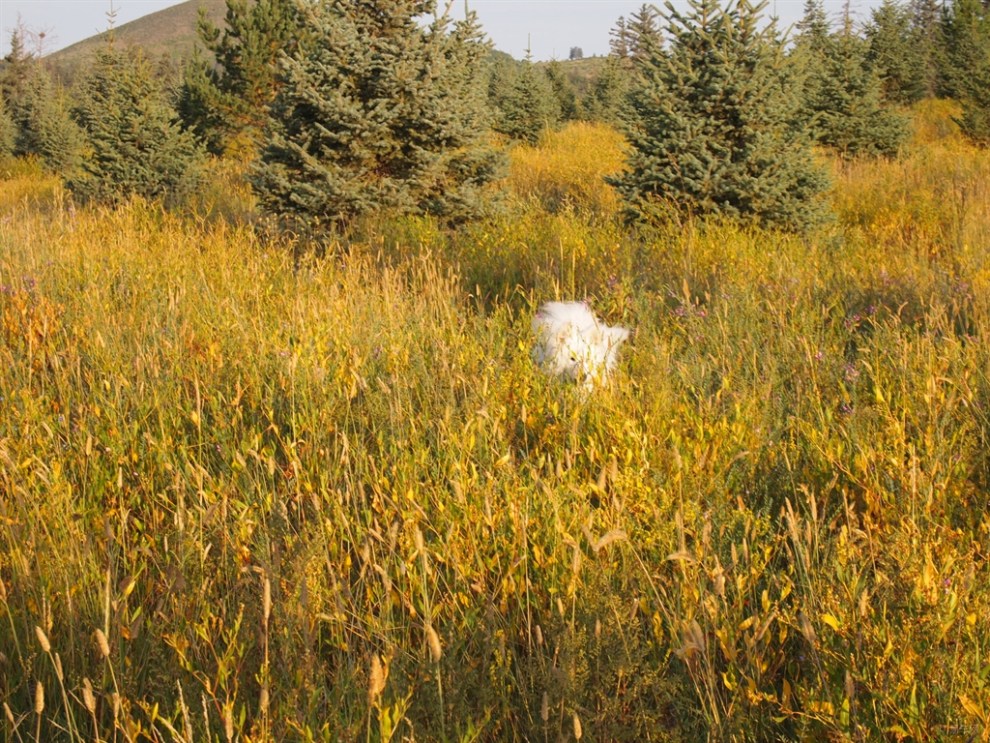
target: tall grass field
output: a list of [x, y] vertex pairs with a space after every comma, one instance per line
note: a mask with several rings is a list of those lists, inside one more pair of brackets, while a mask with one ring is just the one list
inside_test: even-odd
[[[959, 138], [948, 103], [930, 103], [914, 109], [915, 137], [896, 160], [831, 161], [834, 221], [813, 235], [795, 236], [724, 224], [684, 224], [650, 231], [629, 228], [603, 176], [623, 168], [623, 140], [606, 127], [577, 123], [513, 153], [499, 216], [449, 231], [426, 219], [384, 220], [315, 255], [255, 227], [249, 194], [220, 168], [210, 196], [182, 215], [136, 200], [113, 210], [84, 207], [29, 163], [7, 164], [0, 192], [0, 741], [988, 741], [990, 725], [990, 155]], [[530, 321], [540, 302], [584, 298], [605, 322], [634, 329], [611, 384], [594, 395], [545, 377], [532, 363]]]

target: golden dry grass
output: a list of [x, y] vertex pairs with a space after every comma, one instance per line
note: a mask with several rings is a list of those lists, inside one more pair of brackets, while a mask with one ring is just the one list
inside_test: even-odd
[[[112, 211], [75, 208], [57, 183], [22, 165], [0, 184], [0, 689], [5, 704], [2, 740], [553, 740], [954, 739], [987, 739], [990, 702], [985, 679], [990, 608], [987, 433], [990, 308], [985, 297], [990, 156], [957, 140], [942, 110], [918, 112], [921, 135], [901, 160], [836, 164], [835, 224], [806, 239], [717, 224], [643, 236], [621, 227], [612, 198], [597, 178], [621, 162], [621, 141], [602, 128], [573, 127], [533, 148], [515, 150], [507, 215], [448, 234], [424, 219], [389, 223], [344, 252], [295, 262], [290, 246], [264, 243], [247, 221], [216, 216], [246, 209], [208, 202], [210, 219], [170, 215], [139, 201]], [[529, 360], [529, 312], [553, 295], [589, 298], [606, 320], [636, 328], [613, 386], [589, 401], [542, 377]]]

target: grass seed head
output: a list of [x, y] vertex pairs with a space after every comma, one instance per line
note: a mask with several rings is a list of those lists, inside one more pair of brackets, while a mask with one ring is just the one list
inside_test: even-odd
[[82, 694], [85, 707], [91, 714], [95, 714], [96, 710], [96, 702], [91, 683], [88, 677], [83, 677], [83, 683]]
[[36, 626], [35, 629], [36, 636], [42, 649], [46, 653], [51, 653], [51, 648], [50, 643], [44, 631], [38, 626]]
[[101, 629], [97, 628], [94, 634], [100, 651], [104, 658], [110, 659], [110, 650], [106, 635]]
[[271, 584], [267, 574], [264, 579], [263, 588], [263, 614], [266, 625], [270, 617], [271, 607]]
[[35, 691], [34, 708], [35, 713], [40, 716], [43, 712], [45, 707], [45, 700], [44, 687], [41, 681], [39, 680], [36, 685]]
[[373, 705], [384, 689], [386, 680], [386, 674], [378, 654], [374, 653], [372, 656], [369, 678], [368, 695], [369, 704]]
[[431, 657], [434, 663], [439, 663], [442, 657], [442, 648], [439, 636], [432, 625], [426, 624], [426, 632], [427, 640]]

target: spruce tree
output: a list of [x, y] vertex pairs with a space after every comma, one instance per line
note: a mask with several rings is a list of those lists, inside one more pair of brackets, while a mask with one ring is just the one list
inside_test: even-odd
[[827, 47], [831, 33], [830, 26], [824, 7], [823, 0], [805, 0], [804, 9], [802, 19], [797, 23], [798, 34], [795, 40], [795, 47], [808, 49], [814, 52], [821, 52]]
[[14, 154], [21, 157], [36, 156], [49, 171], [68, 177], [73, 173], [79, 161], [82, 145], [80, 134], [70, 116], [66, 95], [45, 68], [37, 64], [21, 90], [19, 97], [11, 102], [11, 117], [16, 128]]
[[925, 95], [924, 72], [924, 62], [915, 45], [911, 25], [911, 10], [896, 0], [883, 0], [881, 5], [872, 10], [871, 19], [865, 30], [868, 47], [866, 59], [868, 64], [879, 72], [884, 98], [888, 101], [904, 104], [914, 103]]
[[983, 142], [990, 141], [990, 35], [990, 9], [980, 0], [955, 0], [946, 8], [942, 23], [942, 35], [946, 62], [944, 78], [948, 92], [962, 102], [964, 112], [959, 122], [964, 132], [975, 140]]
[[312, 229], [342, 226], [357, 216], [382, 212], [432, 214], [454, 220], [469, 217], [481, 211], [483, 187], [498, 174], [503, 157], [489, 145], [481, 66], [489, 50], [473, 12], [452, 27], [447, 15], [437, 17], [424, 28], [417, 19], [436, 10], [433, 1], [392, 0], [371, 3], [360, 0], [338, 0], [322, 3], [301, 2], [296, 6], [308, 35], [282, 59], [277, 94], [272, 106], [268, 141], [252, 180], [264, 210], [298, 227]]
[[67, 100], [63, 90], [40, 60], [27, 52], [23, 42], [23, 31], [17, 28], [11, 36], [11, 49], [0, 68], [0, 92], [13, 128], [13, 154], [22, 157], [37, 157], [48, 170], [67, 176], [71, 174], [78, 163], [81, 146], [80, 134], [69, 116]]
[[107, 203], [115, 203], [131, 195], [162, 199], [167, 202], [180, 199], [193, 190], [202, 174], [202, 154], [190, 133], [181, 131], [176, 113], [161, 82], [156, 78], [146, 58], [137, 50], [121, 51], [111, 38], [107, 45], [96, 53], [95, 61], [80, 85], [73, 113], [84, 134], [88, 150], [80, 175], [69, 182], [70, 188], [84, 198]]
[[16, 127], [13, 120], [8, 111], [6, 103], [2, 95], [0, 95], [0, 158], [6, 158], [13, 155], [16, 139]]
[[545, 74], [555, 98], [560, 121], [569, 121], [577, 119], [579, 114], [578, 109], [577, 95], [573, 84], [566, 74], [560, 62], [553, 60], [545, 66]]
[[947, 94], [960, 98], [967, 96], [971, 76], [985, 64], [990, 53], [990, 9], [980, 0], [953, 0], [945, 5], [940, 23], [945, 62], [944, 76]]
[[219, 91], [214, 78], [219, 74], [214, 64], [209, 61], [197, 45], [189, 59], [185, 60], [182, 67], [182, 79], [176, 99], [176, 112], [184, 129], [193, 133], [206, 150], [215, 155], [223, 155], [237, 138], [227, 112], [226, 97]]
[[827, 181], [824, 171], [815, 164], [807, 136], [794, 126], [799, 99], [784, 64], [782, 44], [773, 21], [765, 25], [760, 19], [765, 3], [754, 5], [744, 0], [721, 8], [716, 0], [688, 0], [689, 10], [682, 15], [668, 2], [665, 16], [669, 38], [669, 54], [657, 48], [638, 64], [627, 131], [632, 149], [627, 172], [610, 180], [625, 199], [632, 217], [649, 221], [688, 217], [725, 216], [769, 226], [796, 229], [807, 228], [824, 217], [823, 194]]
[[28, 83], [24, 98], [17, 103], [15, 120], [18, 126], [17, 154], [38, 156], [48, 169], [66, 178], [72, 177], [79, 164], [83, 148], [83, 137], [70, 115], [68, 98], [65, 92], [48, 71], [39, 65]]
[[205, 12], [201, 11], [198, 28], [199, 40], [209, 53], [209, 57], [197, 53], [187, 64], [178, 106], [184, 125], [195, 132], [213, 153], [220, 154], [229, 146], [255, 148], [260, 145], [270, 106], [278, 89], [277, 66], [279, 55], [293, 49], [306, 29], [300, 22], [293, 0], [227, 0], [225, 24], [222, 30], [210, 21]]
[[624, 16], [620, 16], [615, 25], [610, 31], [610, 56], [623, 59], [630, 56], [630, 39], [628, 34], [627, 23]]
[[796, 86], [801, 92], [801, 104], [797, 113], [797, 124], [813, 132], [817, 116], [812, 103], [821, 96], [821, 88], [824, 82], [821, 68], [831, 42], [830, 25], [824, 9], [823, 0], [805, 0], [803, 16], [796, 25], [797, 33], [794, 38], [788, 57], [788, 65], [791, 77], [795, 80]]
[[966, 94], [962, 99], [963, 113], [959, 120], [960, 127], [965, 134], [975, 141], [984, 144], [990, 144], [990, 61], [975, 71], [969, 81]]
[[551, 80], [544, 71], [527, 59], [517, 64], [514, 68], [511, 78], [505, 86], [503, 95], [495, 102], [498, 111], [495, 123], [495, 129], [513, 139], [532, 144], [536, 143], [544, 132], [555, 127], [561, 116], [560, 104]]
[[588, 92], [581, 100], [580, 106], [584, 117], [592, 121], [599, 121], [615, 125], [620, 124], [623, 119], [631, 77], [627, 59], [614, 56], [609, 56], [601, 67]]
[[945, 94], [943, 71], [944, 62], [942, 32], [940, 23], [942, 2], [938, 0], [911, 0], [911, 41], [915, 56], [918, 60], [918, 71], [921, 88], [921, 98], [930, 98]]
[[36, 66], [36, 61], [26, 48], [24, 38], [24, 30], [18, 27], [12, 31], [10, 39], [10, 50], [4, 57], [0, 66], [0, 94], [11, 106], [24, 95], [27, 83]]
[[907, 119], [884, 103], [880, 75], [869, 64], [866, 43], [852, 32], [848, 26], [833, 38], [817, 68], [820, 82], [815, 86], [817, 94], [808, 104], [815, 117], [813, 131], [817, 141], [845, 156], [890, 156], [895, 154], [907, 135]]
[[790, 59], [795, 75], [802, 79], [803, 104], [798, 117], [809, 129], [817, 142], [846, 156], [867, 155], [894, 155], [907, 133], [907, 120], [892, 109], [884, 102], [880, 73], [870, 64], [868, 43], [853, 33], [851, 19], [847, 11], [841, 31], [829, 33], [821, 0], [808, 0]]
[[659, 48], [662, 44], [662, 33], [659, 23], [660, 15], [655, 6], [644, 4], [632, 15], [625, 26], [628, 48], [628, 55], [635, 60], [642, 59], [653, 54], [655, 48]]

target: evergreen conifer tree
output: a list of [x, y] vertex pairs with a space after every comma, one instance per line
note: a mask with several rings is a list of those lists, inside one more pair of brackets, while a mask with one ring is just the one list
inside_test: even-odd
[[626, 21], [624, 16], [620, 16], [615, 25], [610, 31], [610, 56], [624, 59], [630, 55], [630, 40]]
[[33, 154], [38, 156], [49, 170], [68, 178], [75, 173], [82, 155], [83, 143], [81, 133], [70, 115], [68, 98], [65, 92], [46, 69], [39, 65], [29, 82], [24, 99], [18, 104], [18, 154]]
[[48, 170], [68, 176], [77, 165], [81, 146], [79, 132], [70, 118], [65, 94], [44, 65], [26, 50], [21, 29], [16, 29], [11, 36], [11, 49], [0, 68], [0, 94], [5, 102], [5, 108], [13, 127], [13, 155], [37, 157]]
[[824, 216], [823, 193], [827, 180], [824, 171], [815, 164], [807, 137], [793, 126], [799, 99], [783, 62], [782, 44], [774, 23], [762, 24], [760, 14], [766, 3], [754, 5], [744, 0], [724, 8], [715, 0], [688, 0], [689, 10], [683, 15], [668, 2], [665, 16], [670, 41], [667, 55], [656, 49], [638, 64], [627, 131], [632, 149], [627, 172], [610, 180], [626, 200], [631, 216], [652, 221], [688, 216], [726, 216], [769, 226], [803, 230]]
[[938, 0], [911, 0], [911, 40], [914, 54], [918, 61], [918, 72], [921, 88], [921, 98], [931, 98], [945, 93], [943, 76], [944, 52], [940, 20], [942, 3]]
[[498, 174], [503, 157], [489, 145], [481, 65], [489, 50], [473, 12], [452, 27], [447, 16], [436, 17], [427, 28], [420, 25], [417, 18], [435, 11], [434, 1], [390, 0], [371, 3], [360, 0], [336, 0], [324, 3], [301, 3], [297, 6], [308, 35], [282, 59], [278, 93], [273, 103], [269, 140], [252, 180], [263, 207], [271, 214], [308, 229], [340, 226], [360, 215], [383, 212], [435, 214], [447, 219], [469, 218], [480, 210], [482, 188]]
[[10, 50], [4, 57], [0, 66], [0, 94], [11, 106], [23, 96], [28, 80], [32, 75], [36, 62], [26, 48], [24, 38], [24, 31], [20, 28], [16, 28], [11, 32], [10, 43]]
[[6, 103], [2, 95], [0, 95], [0, 157], [5, 158], [13, 155], [16, 138], [16, 127], [7, 109]]
[[946, 92], [951, 96], [961, 98], [967, 95], [971, 76], [981, 68], [990, 53], [990, 9], [980, 0], [953, 0], [944, 6], [943, 16], [940, 22], [945, 61], [945, 74]]
[[545, 68], [545, 74], [555, 97], [560, 121], [570, 121], [578, 118], [578, 107], [577, 96], [574, 86], [566, 74], [561, 63], [555, 60], [547, 64]]
[[587, 93], [581, 100], [582, 115], [589, 120], [599, 121], [616, 125], [621, 123], [626, 106], [631, 74], [626, 57], [609, 56], [605, 61]]
[[495, 129], [513, 139], [535, 144], [544, 132], [555, 127], [561, 116], [559, 101], [550, 78], [538, 67], [527, 59], [517, 65], [501, 99], [497, 101], [498, 115], [495, 125]]
[[824, 51], [829, 42], [831, 31], [829, 23], [822, 0], [805, 0], [804, 10], [802, 18], [797, 25], [798, 35], [795, 41], [796, 46], [809, 48], [816, 52]]
[[659, 12], [653, 5], [643, 4], [638, 11], [632, 14], [625, 26], [628, 48], [628, 55], [637, 60], [653, 55], [655, 49], [662, 46], [662, 34], [659, 22]]
[[84, 198], [113, 204], [131, 195], [170, 200], [179, 199], [191, 192], [201, 175], [202, 155], [191, 134], [180, 129], [176, 113], [161, 82], [155, 77], [147, 60], [137, 50], [121, 51], [110, 37], [106, 46], [97, 52], [93, 65], [81, 83], [73, 113], [84, 134], [88, 150], [80, 175], [69, 182], [70, 188]]
[[948, 92], [961, 101], [964, 111], [959, 123], [966, 134], [975, 140], [983, 142], [990, 141], [990, 8], [980, 0], [954, 0], [946, 7], [942, 23], [942, 34], [946, 64], [944, 78]]
[[911, 10], [896, 0], [883, 0], [880, 6], [873, 9], [870, 22], [866, 28], [866, 37], [868, 42], [867, 63], [879, 72], [884, 98], [889, 101], [904, 104], [912, 103], [921, 99], [925, 92], [924, 77], [924, 62], [915, 45], [911, 25]]
[[815, 116], [813, 130], [818, 142], [833, 149], [846, 156], [888, 156], [896, 154], [907, 133], [907, 121], [905, 117], [886, 106], [883, 100], [880, 76], [868, 63], [866, 43], [847, 28], [832, 39], [817, 70], [820, 75], [816, 97], [808, 103]]
[[972, 139], [983, 144], [990, 144], [990, 61], [974, 72], [968, 83], [966, 96], [962, 99], [963, 113], [959, 120], [960, 126], [964, 133]]
[[291, 51], [305, 31], [305, 25], [300, 23], [293, 0], [228, 0], [224, 29], [220, 29], [201, 11], [198, 29], [199, 38], [213, 60], [197, 53], [187, 64], [178, 107], [184, 125], [195, 132], [213, 153], [220, 154], [229, 146], [258, 147], [267, 121], [268, 110], [278, 89], [277, 62], [280, 54]]
[[867, 42], [853, 33], [851, 19], [847, 11], [842, 29], [835, 33], [829, 33], [821, 0], [808, 0], [791, 57], [794, 74], [802, 78], [803, 104], [798, 117], [810, 130], [818, 143], [832, 148], [844, 155], [890, 155], [895, 153], [908, 132], [906, 119], [886, 105], [883, 99], [880, 74], [869, 62]]
[[208, 61], [201, 48], [197, 46], [193, 50], [192, 56], [182, 63], [182, 79], [176, 98], [176, 111], [183, 128], [193, 133], [206, 150], [215, 155], [222, 155], [236, 138], [229, 120], [225, 114], [227, 107], [223, 102], [225, 98], [216, 85], [215, 78], [219, 73], [215, 66]]

